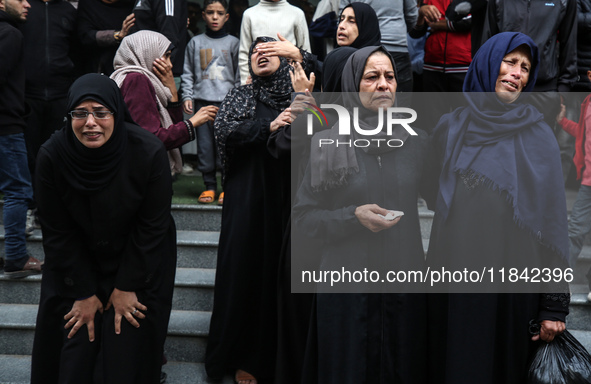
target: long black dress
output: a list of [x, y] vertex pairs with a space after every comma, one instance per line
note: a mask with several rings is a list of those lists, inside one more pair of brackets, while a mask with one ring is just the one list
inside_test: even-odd
[[[425, 132], [419, 131], [419, 136], [410, 136], [401, 148], [379, 155], [369, 154], [357, 148], [356, 153], [360, 171], [349, 176], [346, 186], [318, 192], [312, 191], [309, 167], [294, 205], [294, 227], [305, 229], [313, 238], [326, 239], [320, 254], [322, 269], [337, 270], [344, 266], [351, 270], [361, 270], [365, 267], [376, 266], [391, 270], [422, 270], [424, 258], [417, 205], [418, 192], [428, 185], [429, 141]], [[320, 293], [316, 295], [315, 319], [308, 348], [303, 383], [426, 383], [427, 371], [426, 348], [427, 347], [426, 294], [384, 293], [350, 293], [344, 294]], [[405, 213], [399, 224], [375, 234], [360, 224], [354, 213], [356, 207], [371, 203], [390, 209], [400, 210]]]
[[289, 212], [284, 203], [289, 200], [289, 164], [272, 157], [267, 149], [270, 122], [281, 112], [259, 102], [256, 106], [256, 117], [252, 120], [246, 120], [227, 138], [226, 147], [233, 149], [231, 170], [226, 173], [224, 186], [225, 198], [222, 214], [222, 226], [219, 244], [213, 312], [208, 341], [206, 363], [208, 375], [214, 378], [241, 369], [255, 376], [261, 384], [274, 377], [277, 327], [277, 282], [279, 255]]
[[[43, 230], [45, 263], [32, 359], [32, 383], [92, 383], [95, 368], [98, 375], [95, 379], [107, 383], [159, 383], [163, 349], [171, 309], [176, 265], [176, 230], [170, 211], [172, 188], [166, 152], [159, 139], [137, 126], [128, 124], [125, 154], [118, 163], [116, 174], [108, 184], [94, 192], [81, 192], [75, 188], [64, 174], [55, 137], [43, 146], [39, 154], [36, 193]], [[95, 315], [96, 340], [89, 343], [86, 327], [82, 327], [72, 339], [68, 340], [64, 317], [70, 311], [75, 300], [96, 294], [105, 307], [114, 287], [126, 291], [135, 291], [139, 301], [147, 307], [146, 317], [137, 329], [122, 318], [121, 334], [116, 335], [114, 329], [114, 308]]]
[[[531, 320], [557, 320], [564, 321], [568, 312], [568, 284], [563, 284], [552, 294], [528, 293], [473, 293], [430, 296], [431, 383], [466, 384], [470, 383], [495, 384], [499, 383], [516, 384], [526, 382], [527, 364], [538, 343], [530, 341], [529, 325]], [[448, 263], [454, 263], [449, 259], [464, 260], [476, 257], [500, 268], [520, 259], [531, 268], [545, 266], [540, 261], [556, 258], [550, 249], [541, 244], [523, 228], [519, 228], [513, 219], [513, 209], [507, 202], [505, 193], [494, 191], [484, 184], [481, 179], [464, 176], [457, 182], [451, 210], [444, 224], [436, 214], [431, 235], [428, 257], [430, 263], [436, 264], [445, 258]]]
[[[439, 180], [439, 192], [428, 253], [428, 262], [436, 266], [447, 265], [449, 270], [473, 269], [474, 265], [492, 267], [497, 271], [504, 267], [523, 271], [526, 266], [531, 274], [536, 267], [564, 267], [568, 251], [566, 203], [558, 148], [551, 129], [543, 120], [543, 115], [528, 103], [528, 93], [534, 88], [538, 66], [538, 48], [528, 36], [520, 33], [504, 32], [490, 38], [473, 58], [464, 83], [464, 95], [467, 105], [443, 116], [434, 131], [434, 149], [441, 154], [442, 171]], [[453, 384], [471, 383], [488, 384], [514, 384], [526, 382], [528, 360], [534, 344], [529, 333], [530, 321], [537, 323], [547, 320], [565, 322], [570, 297], [567, 282], [527, 289], [534, 286], [531, 281], [514, 287], [506, 276], [505, 282], [486, 290], [483, 294], [465, 293], [466, 285], [455, 293], [430, 296], [430, 346], [431, 382]], [[495, 92], [508, 54], [519, 48], [526, 51], [531, 67], [522, 90], [512, 102], [507, 102]], [[502, 280], [497, 274], [495, 282]]]

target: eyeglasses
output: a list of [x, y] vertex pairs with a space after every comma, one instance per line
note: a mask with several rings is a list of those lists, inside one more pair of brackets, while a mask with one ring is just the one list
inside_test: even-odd
[[110, 118], [110, 115], [113, 115], [113, 112], [103, 110], [90, 112], [86, 110], [74, 110], [69, 112], [69, 115], [74, 119], [78, 120], [87, 119], [89, 114], [92, 114], [95, 119], [106, 119]]

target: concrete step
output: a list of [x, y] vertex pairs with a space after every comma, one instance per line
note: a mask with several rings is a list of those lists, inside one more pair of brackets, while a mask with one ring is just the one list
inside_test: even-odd
[[[205, 354], [206, 340], [208, 333], [211, 313], [203, 311], [192, 311], [172, 310], [170, 319], [167, 339], [165, 343], [165, 354], [170, 361], [200, 363], [204, 361]], [[0, 304], [0, 350], [2, 354], [15, 355], [29, 355], [32, 350], [35, 326], [38, 306], [31, 304]]]
[[[219, 241], [219, 232], [209, 231], [193, 231], [177, 230], [177, 266], [187, 268], [216, 268], [217, 249]], [[44, 260], [44, 256], [42, 242], [42, 235], [40, 230], [35, 230], [33, 234], [27, 238], [27, 248], [32, 255], [40, 260]], [[0, 255], [4, 255], [4, 227], [0, 225]]]
[[588, 284], [588, 279], [587, 281], [586, 275], [591, 268], [591, 245], [584, 245], [575, 266], [573, 275], [574, 279], [573, 283], [578, 284]]
[[[171, 212], [175, 220], [177, 226], [177, 230], [208, 231], [219, 231], [221, 227], [221, 217], [222, 207], [215, 205], [200, 205], [178, 204], [173, 204], [171, 207]], [[0, 225], [3, 225], [3, 220], [2, 213], [4, 202], [0, 199]]]
[[195, 231], [219, 231], [221, 227], [221, 219], [222, 207], [215, 205], [186, 205], [172, 204], [172, 213], [178, 230]]
[[[31, 357], [27, 355], [0, 355], [0, 384], [28, 384], [30, 381], [30, 371]], [[206, 376], [204, 364], [198, 363], [169, 362], [161, 368], [167, 375], [167, 384], [207, 384], [211, 383]], [[233, 382], [229, 376], [218, 384], [232, 384]]]
[[[177, 268], [173, 298], [173, 309], [178, 310], [211, 311], [213, 304], [213, 291], [215, 280], [215, 269], [187, 268]], [[42, 275], [37, 275], [31, 276], [21, 279], [10, 279], [0, 273], [0, 303], [7, 304], [38, 304], [40, 295], [40, 290]]]
[[[569, 308], [569, 314], [567, 317], [567, 328], [571, 329], [591, 332], [591, 303], [587, 299], [587, 295], [589, 290], [586, 284], [571, 284], [571, 300]], [[591, 344], [585, 345], [588, 349]]]

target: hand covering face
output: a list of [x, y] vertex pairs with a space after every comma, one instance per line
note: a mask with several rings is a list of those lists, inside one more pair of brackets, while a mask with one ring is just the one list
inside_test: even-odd
[[[172, 93], [153, 72], [152, 68], [155, 60], [164, 56], [167, 51], [171, 49], [171, 41], [163, 35], [154, 31], [143, 30], [128, 36], [123, 39], [114, 59], [114, 66], [115, 70], [111, 76], [120, 88], [129, 73], [140, 73], [147, 76], [155, 90], [157, 103], [161, 126], [167, 130], [174, 123], [167, 109], [168, 104], [172, 97]], [[179, 174], [182, 169], [182, 160], [179, 148], [168, 151], [171, 170]]]
[[[443, 116], [434, 132], [434, 142], [443, 152], [443, 166], [439, 181], [440, 188], [437, 200], [437, 211], [445, 219], [450, 211], [458, 175], [470, 174], [478, 178], [483, 177], [490, 188], [507, 193], [507, 199], [514, 212], [514, 220], [520, 227], [525, 228], [538, 240], [558, 253], [566, 260], [568, 256], [567, 216], [560, 156], [552, 130], [543, 120], [543, 115], [534, 107], [526, 103], [529, 92], [533, 89], [537, 75], [539, 59], [537, 46], [529, 37], [521, 33], [505, 32], [493, 36], [477, 52], [471, 64], [464, 82], [464, 95], [469, 107], [462, 107], [449, 114]], [[521, 45], [527, 46], [531, 54], [531, 67], [528, 84], [515, 102], [506, 104], [499, 100], [494, 92], [503, 57]]]
[[256, 105], [260, 102], [280, 112], [290, 105], [293, 89], [289, 72], [291, 68], [286, 59], [281, 56], [279, 68], [269, 76], [261, 77], [254, 74], [251, 64], [251, 58], [254, 47], [261, 42], [277, 41], [270, 37], [257, 37], [250, 47], [248, 65], [252, 83], [235, 88], [226, 96], [218, 112], [214, 125], [215, 138], [223, 167], [227, 171], [232, 153], [226, 146], [226, 141], [229, 135], [233, 132], [242, 124], [248, 123], [249, 120], [254, 120], [256, 116]]

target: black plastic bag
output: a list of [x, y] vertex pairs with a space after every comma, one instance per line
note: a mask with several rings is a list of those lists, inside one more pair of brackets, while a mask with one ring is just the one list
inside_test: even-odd
[[591, 356], [575, 337], [567, 331], [565, 331], [548, 344], [544, 342], [537, 350], [530, 366], [528, 374], [528, 384], [587, 384], [591, 383]]

